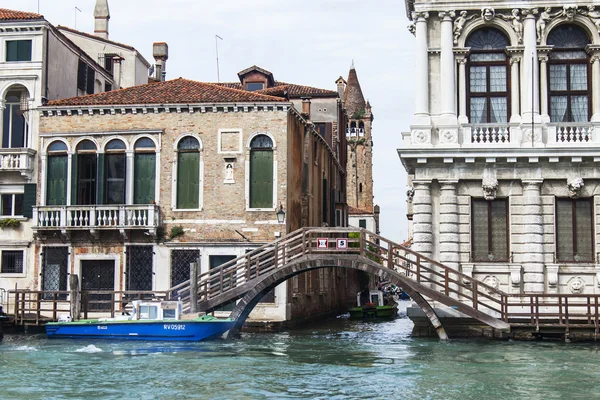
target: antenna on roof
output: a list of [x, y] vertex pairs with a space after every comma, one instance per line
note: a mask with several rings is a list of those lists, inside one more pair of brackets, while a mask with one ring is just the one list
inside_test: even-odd
[[37, 11], [39, 15], [40, 11], [40, 0], [38, 0], [37, 4], [38, 2], [38, 11]]
[[218, 43], [217, 39], [223, 40], [223, 38], [216, 34], [215, 35], [216, 52], [216, 56], [217, 74], [217, 82], [220, 82], [219, 70], [219, 66], [218, 49]]
[[74, 7], [75, 10], [75, 14], [74, 29], [77, 29], [77, 24], [76, 26], [77, 20], [77, 11], [82, 12], [81, 8], [80, 10], [77, 6]]

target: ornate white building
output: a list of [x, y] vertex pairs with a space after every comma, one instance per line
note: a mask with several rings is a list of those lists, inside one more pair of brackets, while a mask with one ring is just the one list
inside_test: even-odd
[[409, 217], [412, 221], [413, 249], [509, 293], [592, 293], [600, 291], [600, 220], [600, 176], [596, 163], [600, 160], [600, 6], [591, 1], [564, 4], [558, 1], [472, 1], [432, 2], [406, 0], [407, 11], [417, 43], [415, 58], [415, 110], [409, 132], [403, 134], [404, 146], [397, 151], [409, 175]]

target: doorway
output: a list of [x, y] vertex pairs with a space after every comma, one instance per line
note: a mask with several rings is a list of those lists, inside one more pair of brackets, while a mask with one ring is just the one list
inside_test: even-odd
[[[115, 291], [115, 260], [81, 260], [82, 288], [83, 291]], [[88, 311], [108, 311], [115, 307], [112, 303], [112, 294], [101, 294], [93, 293], [88, 295]]]

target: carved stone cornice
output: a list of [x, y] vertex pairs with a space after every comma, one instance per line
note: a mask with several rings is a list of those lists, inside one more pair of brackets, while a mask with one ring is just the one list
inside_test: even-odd
[[420, 22], [426, 21], [429, 17], [429, 12], [416, 12], [416, 11], [411, 14], [412, 18], [413, 21]]
[[596, 55], [600, 55], [600, 45], [594, 44], [589, 44], [585, 47], [585, 51], [592, 56]]
[[454, 18], [456, 14], [454, 10], [451, 10], [447, 11], [442, 11], [438, 12], [439, 19], [440, 18], [446, 20], [452, 19]]
[[538, 9], [536, 8], [528, 9], [525, 8], [521, 9], [521, 14], [527, 18], [528, 17], [533, 17], [538, 14]]

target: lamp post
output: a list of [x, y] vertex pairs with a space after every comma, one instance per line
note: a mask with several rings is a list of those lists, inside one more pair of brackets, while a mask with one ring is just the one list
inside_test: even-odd
[[285, 212], [283, 209], [283, 207], [281, 203], [279, 209], [276, 213], [277, 219], [279, 224], [283, 224], [283, 223], [285, 219]]

